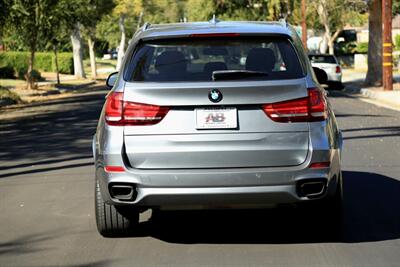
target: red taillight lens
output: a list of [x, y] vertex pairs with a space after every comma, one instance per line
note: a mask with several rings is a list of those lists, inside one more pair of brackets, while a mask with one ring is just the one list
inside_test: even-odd
[[110, 124], [112, 123], [121, 121], [122, 117], [123, 103], [123, 93], [121, 92], [112, 92], [107, 98], [105, 106], [105, 118], [107, 123]]
[[123, 101], [123, 92], [112, 92], [108, 97], [106, 101], [105, 119], [108, 125], [118, 126], [133, 125], [153, 125], [158, 123], [165, 117], [169, 110], [169, 107], [162, 107], [158, 106], [131, 102]]
[[341, 73], [341, 69], [340, 66], [336, 66], [336, 73]]
[[327, 117], [327, 103], [325, 98], [320, 90], [314, 88], [308, 90], [309, 110], [309, 121], [322, 121], [326, 119]]
[[311, 163], [309, 166], [309, 168], [314, 169], [324, 168], [328, 168], [330, 166], [330, 162], [313, 162], [315, 163]]
[[308, 108], [308, 98], [302, 98], [300, 99], [293, 100], [263, 105], [264, 112], [273, 120], [279, 122], [290, 122], [303, 121], [309, 117]]
[[109, 173], [121, 172], [125, 172], [125, 168], [121, 166], [105, 166], [104, 170]]
[[166, 115], [170, 109], [167, 107], [163, 107], [152, 105], [143, 104], [130, 102], [125, 102], [124, 105], [123, 120], [124, 118], [125, 125], [151, 125], [156, 124], [162, 120]]
[[286, 101], [268, 104], [263, 105], [262, 108], [266, 114], [274, 121], [279, 122], [299, 122], [320, 121], [325, 120], [327, 116], [327, 104], [322, 92], [318, 89], [314, 88], [310, 88], [308, 91], [308, 97], [302, 98]]

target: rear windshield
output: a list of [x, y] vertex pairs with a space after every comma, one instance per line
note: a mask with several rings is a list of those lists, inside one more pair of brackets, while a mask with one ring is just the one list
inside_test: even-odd
[[314, 63], [331, 63], [336, 64], [336, 60], [334, 56], [318, 55], [309, 55], [309, 59]]
[[250, 80], [263, 80], [294, 79], [303, 77], [304, 75], [296, 53], [291, 43], [286, 38], [237, 38], [213, 39], [197, 38], [174, 40], [151, 41], [140, 44], [134, 53], [126, 70], [125, 75], [125, 80], [132, 81], [165, 82], [174, 81], [211, 81], [213, 72], [216, 71], [250, 71], [267, 73], [267, 75], [253, 76], [240, 76], [239, 79]]

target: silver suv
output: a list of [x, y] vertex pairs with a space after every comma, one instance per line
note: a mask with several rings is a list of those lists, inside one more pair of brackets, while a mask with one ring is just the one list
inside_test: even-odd
[[93, 141], [96, 183], [96, 217], [98, 229], [103, 236], [130, 235], [137, 229], [139, 214], [147, 209], [260, 208], [286, 204], [313, 204], [320, 217], [327, 215], [339, 217], [342, 196], [341, 155], [342, 138], [325, 92], [317, 81], [326, 82], [326, 74], [321, 70], [312, 68], [294, 29], [285, 23], [237, 22], [213, 22], [154, 25], [145, 24], [135, 35], [131, 41], [120, 73], [111, 74], [106, 83], [113, 88], [107, 96]]

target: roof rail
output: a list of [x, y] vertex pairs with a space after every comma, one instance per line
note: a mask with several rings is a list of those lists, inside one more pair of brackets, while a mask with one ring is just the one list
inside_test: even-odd
[[145, 22], [143, 26], [143, 31], [144, 31], [148, 30], [151, 25], [149, 22]]

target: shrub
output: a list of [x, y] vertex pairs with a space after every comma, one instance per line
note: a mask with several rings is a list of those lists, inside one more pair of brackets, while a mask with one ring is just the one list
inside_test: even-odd
[[12, 66], [14, 68], [14, 72], [18, 74], [21, 69], [27, 69], [28, 63], [28, 53], [24, 52], [1, 52], [0, 55], [0, 67], [8, 66]]
[[35, 57], [34, 68], [46, 72], [52, 72], [53, 70], [52, 62], [53, 60], [53, 53], [45, 52], [37, 52], [36, 54], [35, 52]]
[[[29, 52], [18, 52], [8, 51], [6, 52], [0, 52], [0, 67], [11, 66], [14, 68], [14, 72], [18, 74], [20, 78], [20, 74], [28, 69], [29, 56]], [[55, 55], [51, 52], [37, 52], [35, 55], [34, 69], [47, 72], [55, 72]], [[72, 53], [60, 53], [58, 56], [59, 65], [59, 69], [60, 73], [71, 74], [73, 73], [73, 58]]]
[[397, 34], [395, 37], [395, 46], [396, 50], [400, 50], [400, 34]]
[[361, 54], [367, 54], [368, 52], [368, 42], [359, 42], [361, 43], [357, 43], [357, 45], [355, 49], [355, 52]]
[[0, 78], [3, 79], [14, 79], [15, 77], [15, 72], [13, 67], [6, 65], [8, 66], [0, 67]]
[[[73, 57], [72, 53], [60, 53], [56, 56], [58, 56], [58, 61], [59, 71], [60, 73], [69, 74], [73, 74], [74, 72]], [[55, 71], [56, 70], [55, 59], [54, 55], [53, 54], [52, 67], [53, 71]]]
[[7, 89], [0, 86], [0, 106], [4, 106], [9, 105], [20, 103], [22, 102], [21, 98], [16, 94], [13, 92]]
[[[31, 74], [33, 79], [35, 80], [33, 81], [40, 81], [44, 80], [39, 71], [35, 70], [32, 70]], [[21, 79], [25, 79], [25, 76], [27, 72], [27, 67], [26, 69], [24, 68], [25, 69], [20, 69], [18, 72], [18, 78]]]

